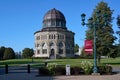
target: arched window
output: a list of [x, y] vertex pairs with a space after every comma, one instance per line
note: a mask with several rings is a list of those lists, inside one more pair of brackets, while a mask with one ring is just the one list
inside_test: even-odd
[[37, 50], [37, 54], [40, 54], [40, 50]]
[[52, 50], [55, 46], [54, 43], [50, 43], [50, 47]]
[[43, 54], [47, 54], [47, 45], [48, 44], [44, 43], [42, 45], [42, 52]]
[[48, 22], [47, 25], [49, 28], [51, 26], [51, 22]]
[[42, 46], [43, 48], [45, 45], [45, 43], [43, 43]]
[[51, 23], [51, 26], [55, 27], [53, 26], [55, 26], [55, 22], [53, 20]]
[[40, 47], [40, 44], [37, 44], [37, 47]]
[[40, 36], [38, 36], [37, 35], [36, 40], [40, 40]]
[[58, 46], [60, 47], [58, 48], [62, 48], [63, 47], [63, 43], [61, 41]]

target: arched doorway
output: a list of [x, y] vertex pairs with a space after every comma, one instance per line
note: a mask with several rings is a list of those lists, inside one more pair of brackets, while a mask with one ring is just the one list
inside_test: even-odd
[[55, 57], [55, 53], [54, 49], [51, 49], [50, 54], [50, 59], [54, 59]]

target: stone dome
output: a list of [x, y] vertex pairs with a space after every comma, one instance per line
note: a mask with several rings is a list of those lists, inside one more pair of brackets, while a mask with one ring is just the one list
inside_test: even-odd
[[43, 28], [52, 27], [57, 27], [66, 28], [66, 21], [64, 16], [63, 13], [62, 13], [58, 10], [57, 10], [54, 8], [50, 10], [45, 14], [43, 21]]

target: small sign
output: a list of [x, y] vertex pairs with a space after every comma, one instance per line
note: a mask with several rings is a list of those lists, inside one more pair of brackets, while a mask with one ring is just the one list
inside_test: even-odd
[[94, 53], [93, 52], [92, 41], [93, 40], [85, 40], [85, 44], [84, 49], [85, 53], [90, 54]]
[[66, 65], [66, 75], [70, 75], [70, 65]]

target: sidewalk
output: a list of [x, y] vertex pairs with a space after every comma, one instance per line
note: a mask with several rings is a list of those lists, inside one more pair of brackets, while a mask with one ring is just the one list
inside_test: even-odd
[[103, 75], [97, 76], [87, 75], [89, 76], [85, 75], [73, 76], [53, 76], [55, 77], [49, 76], [42, 76], [44, 77], [40, 76], [38, 78], [37, 75], [36, 77], [37, 73], [28, 73], [30, 74], [26, 73], [10, 73], [8, 74], [0, 75], [0, 80], [120, 80], [120, 72], [119, 74], [111, 75]]

